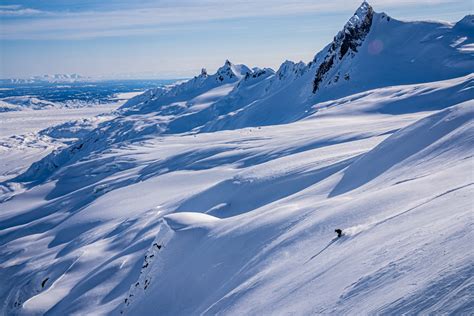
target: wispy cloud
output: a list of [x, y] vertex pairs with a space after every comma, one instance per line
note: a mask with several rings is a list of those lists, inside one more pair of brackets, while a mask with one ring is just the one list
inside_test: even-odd
[[0, 5], [0, 17], [19, 17], [44, 16], [51, 15], [51, 13], [40, 10], [29, 8], [25, 8], [20, 5]]
[[21, 8], [21, 5], [0, 5], [0, 9], [8, 10], [12, 10]]
[[[170, 31], [172, 27], [185, 24], [234, 19], [293, 15], [310, 14], [321, 14], [333, 12], [346, 11], [350, 8], [355, 9], [361, 0], [334, 0], [330, 1], [296, 0], [291, 1], [277, 0], [236, 0], [232, 1], [216, 0], [174, 0], [163, 0], [147, 3], [145, 7], [129, 6], [125, 8], [107, 11], [102, 10], [73, 12], [69, 11], [51, 11], [28, 8], [18, 5], [6, 5], [0, 6], [0, 17], [10, 17], [1, 21], [0, 38], [5, 39], [73, 39], [136, 35]], [[371, 2], [376, 7], [394, 7], [451, 2], [456, 0], [376, 0]]]
[[8, 10], [4, 10], [0, 9], [0, 16], [7, 17], [17, 17], [24, 16], [22, 17], [28, 16], [32, 16], [45, 15], [45, 12], [39, 10], [31, 9], [30, 9], [26, 8], [28, 9]]

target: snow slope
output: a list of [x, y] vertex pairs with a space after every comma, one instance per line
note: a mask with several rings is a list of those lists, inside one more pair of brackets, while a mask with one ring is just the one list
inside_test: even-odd
[[[33, 163], [48, 155], [53, 151], [77, 141], [96, 128], [100, 124], [115, 117], [114, 111], [132, 97], [138, 95], [137, 91], [117, 94], [115, 102], [108, 104], [98, 104], [97, 102], [74, 100], [53, 103], [28, 96], [4, 98], [12, 102], [17, 102], [17, 106], [0, 100], [0, 181], [6, 181], [17, 176], [25, 171]], [[42, 110], [32, 112], [28, 110]]]
[[[383, 13], [376, 13], [367, 3], [363, 3], [355, 14], [335, 37], [333, 42], [329, 44], [307, 65], [303, 63], [284, 62], [276, 73], [269, 69], [245, 70], [249, 73], [241, 79], [239, 83], [228, 87], [227, 93], [207, 102], [201, 107], [195, 107], [196, 101], [187, 101], [216, 88], [216, 78], [223, 69], [235, 67], [229, 61], [213, 76], [201, 75], [188, 82], [178, 85], [165, 93], [162, 88], [139, 97], [124, 106], [124, 109], [133, 108], [133, 113], [154, 113], [153, 118], [169, 133], [185, 132], [192, 130], [208, 131], [287, 123], [298, 120], [314, 113], [314, 104], [337, 99], [376, 88], [446, 80], [468, 75], [474, 73], [474, 52], [468, 48], [474, 44], [474, 26], [471, 15], [453, 25], [436, 22], [401, 22]], [[461, 98], [466, 101], [470, 98], [469, 91], [463, 91]], [[236, 75], [242, 70], [234, 71]]]
[[[227, 62], [213, 75], [205, 71], [189, 81], [148, 91], [131, 99], [109, 120], [95, 124], [68, 123], [44, 131], [45, 135], [77, 135], [79, 139], [35, 162], [23, 173], [0, 184], [0, 315], [77, 314], [112, 315], [279, 314], [474, 314], [472, 299], [473, 183], [474, 113], [473, 64], [469, 50], [472, 40], [472, 20], [469, 16], [452, 26], [433, 22], [401, 22], [373, 11], [365, 1], [333, 41], [310, 64], [286, 62], [277, 70], [252, 68]], [[384, 50], [374, 47], [385, 59], [387, 69], [404, 69], [392, 75], [376, 70], [373, 75], [359, 70], [370, 61], [368, 45], [374, 38], [384, 38]], [[439, 67], [432, 68], [422, 60], [424, 55], [436, 58]], [[342, 228], [345, 236], [335, 239], [334, 228]], [[401, 68], [411, 57], [410, 68]], [[333, 56], [332, 65], [321, 66]], [[351, 64], [348, 81], [343, 77]], [[313, 82], [321, 78], [315, 91]]]
[[88, 107], [109, 106], [115, 103], [118, 106], [123, 104], [127, 100], [140, 93], [133, 93], [124, 93], [117, 95], [114, 99], [107, 103], [104, 103], [99, 100], [80, 100], [76, 99], [59, 102], [53, 102], [41, 99], [34, 96], [27, 95], [21, 96], [13, 96], [0, 99], [0, 112], [18, 111], [27, 110], [40, 110], [63, 109], [74, 109]]
[[17, 96], [11, 97], [3, 98], [1, 102], [6, 103], [12, 106], [16, 106], [16, 110], [30, 109], [35, 110], [50, 109], [58, 106], [54, 103], [49, 101], [39, 99], [35, 97], [31, 96]]
[[0, 113], [0, 181], [5, 181], [22, 173], [34, 162], [49, 154], [54, 150], [65, 145], [75, 141], [98, 126], [98, 124], [114, 117], [112, 116], [103, 114], [117, 109], [117, 105], [111, 105], [98, 107], [71, 109], [48, 109], [40, 111], [17, 111], [5, 113]]
[[7, 112], [18, 111], [22, 109], [17, 106], [0, 100], [0, 113]]
[[[397, 300], [430, 300], [424, 291], [444, 277], [458, 284], [460, 293], [471, 283], [467, 280], [472, 214], [472, 175], [464, 171], [472, 166], [472, 101], [447, 109], [386, 138], [399, 128], [426, 116], [427, 112], [399, 115], [316, 116], [293, 124], [196, 135], [167, 135], [132, 144], [112, 146], [102, 153], [95, 152], [60, 169], [51, 178], [1, 204], [2, 280], [6, 280], [4, 312], [34, 314], [48, 311], [53, 314], [76, 313], [108, 314], [121, 309], [133, 315], [151, 310], [168, 314], [185, 314], [203, 312], [255, 313], [266, 311], [307, 313], [351, 310], [357, 306], [360, 312], [397, 307]], [[318, 256], [305, 263], [333, 240], [335, 227], [342, 227], [351, 236], [333, 243]], [[176, 212], [206, 212], [210, 218], [170, 218], [161, 216]], [[424, 142], [413, 136], [433, 127], [437, 132], [434, 138]], [[450, 301], [452, 311], [463, 306], [464, 295]], [[155, 253], [156, 261], [149, 262], [150, 270], [140, 272], [146, 264], [143, 257]], [[406, 146], [407, 150], [396, 155], [397, 159], [378, 160]], [[130, 293], [135, 293], [130, 306], [121, 305]], [[359, 180], [358, 170], [368, 170], [368, 177]], [[417, 304], [409, 311], [421, 311], [423, 304]], [[154, 252], [153, 243], [164, 246]], [[401, 288], [392, 293], [386, 287]], [[434, 295], [441, 300], [444, 291]], [[428, 259], [432, 266], [422, 265]]]
[[[283, 175], [272, 173], [271, 179], [265, 180], [266, 167], [258, 165], [261, 174], [242, 175], [230, 181], [223, 181], [184, 203], [186, 210], [193, 211], [190, 206], [212, 213], [223, 219], [213, 219], [203, 228], [203, 219], [186, 217], [186, 224], [177, 225], [165, 218], [155, 243], [167, 243], [157, 254], [158, 258], [141, 271], [149, 276], [131, 289], [141, 286], [141, 291], [133, 291], [132, 304], [124, 311], [133, 315], [154, 313], [163, 314], [295, 314], [321, 313], [325, 314], [410, 313], [469, 313], [474, 306], [470, 300], [472, 283], [472, 212], [473, 174], [465, 175], [462, 170], [472, 169], [473, 137], [473, 102], [467, 102], [450, 108], [421, 120], [395, 133], [373, 149], [355, 158], [328, 162], [321, 149], [311, 151], [312, 167], [317, 166], [308, 182], [296, 172]], [[302, 185], [293, 194], [259, 205], [262, 196], [273, 196], [267, 191], [274, 185], [279, 191], [291, 189], [295, 185]], [[341, 227], [346, 234], [341, 240], [334, 239], [334, 227]], [[212, 209], [226, 201], [228, 208]], [[250, 205], [251, 210], [242, 210], [241, 204]], [[279, 166], [284, 168], [288, 165], [280, 160]], [[160, 233], [168, 229], [166, 238]], [[230, 193], [221, 193], [226, 186]]]

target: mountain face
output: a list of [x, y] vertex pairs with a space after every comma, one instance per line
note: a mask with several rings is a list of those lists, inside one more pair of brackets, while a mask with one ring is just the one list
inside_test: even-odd
[[[156, 97], [164, 91], [156, 91], [152, 98], [129, 101], [137, 108], [159, 112], [174, 106], [181, 100], [189, 100], [195, 97], [218, 87], [228, 85], [217, 93], [220, 97], [207, 100], [200, 111], [196, 111], [195, 102], [181, 103], [177, 112], [183, 113], [183, 117], [175, 117], [171, 123], [160, 122], [169, 133], [190, 131], [196, 129], [203, 131], [211, 131], [263, 125], [287, 123], [315, 113], [312, 106], [317, 103], [377, 88], [395, 85], [421, 83], [448, 79], [470, 74], [474, 71], [473, 53], [471, 48], [473, 27], [469, 22], [469, 16], [454, 25], [431, 22], [403, 22], [392, 18], [384, 13], [376, 13], [368, 3], [364, 2], [334, 38], [309, 64], [286, 61], [275, 73], [266, 69], [267, 76], [259, 76], [245, 66], [234, 66], [228, 61], [214, 75], [205, 77], [199, 76], [189, 82], [172, 87], [163, 97]], [[283, 110], [286, 115], [267, 115], [273, 112], [278, 113]], [[240, 70], [232, 70], [231, 67], [239, 67]], [[194, 91], [190, 95], [185, 91]], [[171, 95], [177, 99], [169, 99]], [[200, 90], [196, 87], [198, 81]]]
[[[359, 8], [354, 15], [337, 35], [331, 44], [327, 55], [325, 56], [323, 61], [319, 64], [313, 84], [313, 93], [317, 92], [325, 76], [334, 66], [337, 61], [337, 59], [342, 60], [346, 54], [350, 54], [352, 57], [358, 52], [357, 48], [362, 45], [371, 28], [374, 12], [371, 6], [365, 1]], [[346, 73], [344, 76], [344, 80], [349, 80], [350, 76]], [[339, 73], [335, 79], [336, 83], [339, 79], [340, 75]], [[316, 58], [313, 62], [317, 62]]]
[[[133, 98], [102, 121], [63, 124], [44, 131], [50, 137], [77, 136], [78, 140], [34, 162], [26, 172], [0, 185], [0, 293], [0, 314], [194, 315], [291, 314], [459, 314], [471, 312], [472, 262], [472, 197], [474, 180], [471, 173], [473, 140], [474, 31], [472, 15], [452, 25], [435, 22], [403, 22], [376, 11], [365, 1], [334, 38], [310, 63], [285, 61], [277, 71], [235, 64], [227, 60], [213, 75], [205, 69], [191, 80], [149, 90]], [[342, 229], [343, 235], [337, 239], [334, 229]]]
[[[191, 80], [150, 90], [128, 101], [119, 111], [121, 115], [100, 127], [85, 140], [75, 146], [85, 148], [125, 141], [138, 141], [159, 134], [169, 134], [189, 132], [209, 132], [257, 126], [290, 123], [312, 115], [318, 111], [316, 104], [381, 87], [443, 80], [468, 75], [474, 72], [472, 16], [468, 16], [454, 25], [443, 24], [435, 22], [404, 22], [394, 19], [383, 13], [376, 13], [367, 2], [363, 2], [343, 28], [325, 48], [309, 63], [285, 61], [276, 72], [270, 69], [251, 69], [244, 65], [237, 65], [227, 60], [214, 74], [209, 75], [205, 69]], [[19, 178], [23, 180], [39, 177], [47, 170], [54, 170], [77, 154], [72, 148], [67, 151], [56, 153], [35, 165], [24, 175]], [[377, 110], [383, 113], [417, 112], [417, 108], [401, 108], [391, 107]], [[457, 92], [456, 103], [473, 98], [469, 90], [460, 88]], [[441, 108], [440, 100], [434, 100], [425, 110]]]

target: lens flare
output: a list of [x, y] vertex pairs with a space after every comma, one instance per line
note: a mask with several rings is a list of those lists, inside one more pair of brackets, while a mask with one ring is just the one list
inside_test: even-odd
[[368, 50], [369, 54], [373, 55], [377, 55], [383, 51], [384, 46], [382, 41], [378, 39], [374, 39], [376, 40], [371, 41], [368, 46]]

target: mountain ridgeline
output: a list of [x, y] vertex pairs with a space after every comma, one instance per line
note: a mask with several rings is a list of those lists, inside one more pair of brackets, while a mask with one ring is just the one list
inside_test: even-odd
[[[315, 78], [313, 82], [313, 93], [316, 93], [327, 72], [334, 66], [335, 58], [339, 58], [340, 61], [347, 53], [352, 54], [357, 53], [357, 49], [363, 42], [370, 30], [372, 23], [374, 13], [372, 7], [365, 1], [349, 21], [348, 21], [343, 30], [338, 33], [330, 47], [328, 54], [320, 64], [317, 70]], [[344, 75], [345, 80], [349, 80], [349, 74]]]
[[[365, 1], [332, 40], [310, 63], [285, 61], [276, 72], [269, 68], [250, 68], [244, 65], [234, 64], [228, 60], [212, 75], [205, 70], [190, 80], [149, 90], [131, 99], [118, 110], [118, 117], [105, 123], [70, 147], [51, 154], [35, 164], [24, 174], [18, 177], [17, 181], [29, 181], [47, 177], [50, 173], [69, 161], [79, 159], [90, 152], [115, 143], [140, 141], [156, 135], [165, 134], [210, 132], [260, 126], [291, 123], [313, 115], [322, 109], [320, 104], [373, 89], [399, 85], [416, 84], [450, 79], [468, 75], [474, 72], [473, 44], [474, 24], [472, 16], [467, 16], [456, 24], [449, 24], [437, 22], [406, 22], [397, 20], [384, 13], [378, 13]], [[394, 114], [420, 111], [419, 107], [392, 107], [378, 107], [377, 112]], [[472, 98], [470, 91], [459, 86], [456, 101], [461, 102]], [[451, 106], [435, 98], [433, 102], [423, 107], [423, 111]]]
[[[122, 107], [122, 113], [164, 113], [177, 115], [170, 121], [160, 121], [166, 133], [177, 133], [193, 131], [211, 131], [287, 123], [301, 119], [314, 113], [314, 104], [381, 87], [445, 80], [470, 74], [474, 71], [474, 62], [472, 49], [474, 26], [469, 16], [454, 25], [435, 22], [405, 22], [394, 19], [384, 13], [376, 13], [367, 2], [363, 3], [329, 44], [308, 63], [285, 61], [276, 72], [271, 69], [250, 68], [244, 65], [235, 65], [228, 61], [213, 75], [208, 75], [206, 71], [186, 82], [149, 92], [130, 101]], [[210, 98], [202, 95], [208, 91]]]
[[[399, 21], [375, 10], [365, 1], [336, 35], [309, 63], [286, 61], [275, 71], [269, 68], [252, 68], [227, 61], [213, 74], [204, 69], [190, 80], [154, 88], [129, 100], [117, 110], [94, 119], [67, 122], [21, 138], [13, 155], [9, 146], [0, 154], [2, 165], [16, 167], [0, 187], [0, 315], [417, 315], [422, 314], [473, 315], [472, 201], [474, 187], [473, 166], [474, 134], [474, 16], [467, 16], [457, 23]], [[68, 140], [50, 154], [36, 154], [27, 144], [41, 145], [40, 140]]]

